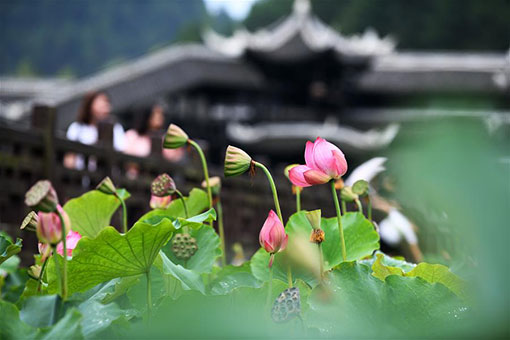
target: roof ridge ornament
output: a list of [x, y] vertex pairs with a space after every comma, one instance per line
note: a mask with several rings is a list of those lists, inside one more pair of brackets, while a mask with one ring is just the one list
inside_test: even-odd
[[306, 16], [310, 15], [311, 11], [311, 5], [310, 0], [295, 0], [293, 6], [293, 14], [294, 14], [298, 16]]

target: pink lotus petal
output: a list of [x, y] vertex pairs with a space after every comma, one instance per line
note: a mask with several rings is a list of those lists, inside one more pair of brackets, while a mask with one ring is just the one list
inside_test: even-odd
[[323, 184], [328, 182], [331, 178], [330, 176], [320, 171], [311, 169], [313, 170], [309, 170], [304, 173], [305, 180], [311, 185]]
[[296, 186], [303, 187], [308, 187], [311, 185], [305, 180], [304, 176], [304, 172], [305, 172], [312, 169], [305, 165], [298, 165], [290, 170], [289, 173], [289, 178], [292, 183]]
[[338, 176], [343, 176], [347, 171], [348, 167], [347, 162], [343, 153], [339, 150], [333, 150], [332, 153], [335, 160]]
[[308, 167], [314, 169], [316, 169], [316, 165], [314, 159], [314, 148], [315, 144], [310, 141], [307, 141], [305, 149], [305, 162]]

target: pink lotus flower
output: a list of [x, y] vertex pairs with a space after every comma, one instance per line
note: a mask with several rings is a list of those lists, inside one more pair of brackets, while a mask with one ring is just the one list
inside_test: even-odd
[[163, 196], [165, 197], [160, 197], [153, 195], [151, 197], [150, 203], [150, 207], [153, 209], [166, 209], [170, 204], [172, 200], [172, 196], [171, 195]]
[[285, 232], [284, 226], [276, 214], [273, 210], [271, 210], [260, 232], [259, 237], [259, 243], [265, 250], [271, 254], [269, 265], [271, 268], [274, 258], [274, 254], [284, 250], [287, 244], [288, 240], [288, 236]]
[[[61, 222], [59, 217], [56, 212], [52, 212], [46, 213], [39, 210], [38, 216], [38, 220], [36, 230], [37, 236], [40, 242], [48, 244], [53, 245], [57, 244], [62, 238], [62, 234], [63, 230]], [[57, 209], [60, 213], [64, 219], [65, 227], [64, 233], [67, 235], [67, 233], [70, 229], [70, 220], [67, 214], [60, 205], [57, 205]]]
[[306, 165], [299, 165], [289, 170], [289, 178], [294, 185], [301, 187], [306, 187], [319, 184], [323, 184], [333, 179], [338, 179], [346, 173], [347, 169], [347, 163], [344, 154], [339, 148], [322, 138], [318, 137], [314, 143], [309, 141], [306, 143], [305, 156]]
[[[66, 244], [67, 256], [72, 256], [72, 253], [82, 236], [77, 232], [75, 231], [70, 231], [66, 237]], [[61, 255], [63, 256], [63, 244], [61, 241], [57, 246], [57, 252]]]

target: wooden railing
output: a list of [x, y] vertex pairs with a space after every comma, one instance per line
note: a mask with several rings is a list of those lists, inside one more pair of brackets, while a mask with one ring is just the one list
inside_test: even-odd
[[[39, 179], [50, 179], [57, 190], [61, 203], [94, 188], [104, 176], [110, 176], [116, 185], [127, 189], [132, 194], [127, 203], [130, 224], [134, 223], [139, 217], [149, 210], [150, 190], [150, 182], [160, 173], [167, 172], [174, 178], [179, 188], [186, 193], [194, 187], [199, 187], [203, 177], [202, 169], [196, 153], [190, 150], [184, 160], [177, 163], [171, 162], [161, 156], [161, 136], [152, 138], [152, 153], [144, 158], [130, 156], [116, 151], [112, 147], [112, 125], [104, 124], [99, 127], [99, 142], [92, 146], [70, 141], [61, 136], [56, 135], [54, 126], [55, 110], [49, 107], [35, 107], [32, 116], [31, 129], [23, 130], [10, 127], [0, 126], [0, 230], [6, 230], [13, 237], [23, 237], [26, 251], [22, 255], [24, 260], [30, 263], [32, 254], [36, 249], [37, 242], [34, 233], [19, 231], [19, 225], [29, 209], [24, 205], [24, 193]], [[257, 235], [270, 209], [274, 209], [270, 190], [266, 179], [261, 172], [251, 179], [248, 175], [223, 180], [221, 196], [224, 208], [224, 218], [228, 246], [235, 242], [241, 242], [249, 251], [257, 248]], [[288, 180], [283, 175], [283, 168], [272, 169], [277, 184], [284, 215], [288, 216], [295, 211], [295, 203]], [[330, 205], [328, 189], [319, 187], [308, 195], [306, 189], [303, 195], [303, 207], [311, 209], [321, 206], [326, 207], [326, 214], [333, 214], [333, 209], [328, 211]], [[80, 154], [84, 159], [85, 167], [81, 170], [67, 168], [63, 164], [64, 156], [69, 153]], [[136, 178], [131, 178], [126, 175], [127, 166], [137, 164], [138, 172]], [[210, 167], [211, 176], [222, 175], [222, 168], [218, 165]], [[118, 211], [111, 223], [115, 226], [120, 226], [120, 214]], [[96, 164], [95, 170], [90, 169], [87, 165], [92, 158]]]

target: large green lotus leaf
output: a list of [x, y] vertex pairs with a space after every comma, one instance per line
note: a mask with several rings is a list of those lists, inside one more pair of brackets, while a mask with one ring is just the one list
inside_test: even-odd
[[[195, 216], [201, 213], [209, 207], [207, 195], [203, 190], [198, 189], [194, 188], [185, 199], [187, 206], [189, 217]], [[181, 199], [177, 199], [172, 202], [167, 209], [155, 209], [147, 213], [140, 218], [140, 221], [144, 221], [151, 218], [155, 216], [164, 216], [169, 218], [176, 219], [179, 217], [186, 218], [183, 205]]]
[[[100, 283], [120, 277], [134, 276], [147, 273], [163, 245], [169, 240], [175, 228], [169, 219], [163, 219], [157, 224], [153, 225], [143, 222], [138, 222], [125, 234], [121, 234], [112, 227], [105, 228], [94, 238], [83, 237], [73, 251], [73, 258], [68, 264], [68, 284], [69, 294], [86, 290]], [[52, 292], [56, 292], [56, 280], [54, 272], [50, 284], [53, 288]], [[54, 264], [48, 267], [49, 272], [54, 271]]]
[[441, 284], [431, 284], [418, 277], [406, 277], [395, 275], [387, 276], [384, 282], [372, 275], [370, 267], [366, 265], [353, 262], [345, 262], [330, 272], [324, 286], [318, 286], [314, 288], [308, 300], [310, 308], [305, 318], [310, 326], [315, 326], [327, 337], [347, 337], [355, 335], [366, 337], [376, 337], [382, 334], [386, 336], [410, 336], [420, 334], [423, 330], [429, 336], [439, 333], [459, 320], [456, 316], [464, 309], [462, 302], [449, 290]]
[[214, 295], [224, 295], [230, 293], [231, 291], [240, 287], [250, 287], [257, 288], [261, 286], [262, 282], [255, 278], [255, 276], [251, 272], [250, 262], [247, 262], [240, 266], [229, 265], [225, 267], [221, 268], [212, 282], [210, 282], [210, 293]]
[[24, 300], [20, 313], [20, 319], [33, 327], [47, 327], [52, 325], [54, 321], [55, 313], [57, 313], [60, 302], [58, 295], [45, 295], [43, 296], [33, 296]]
[[26, 339], [33, 338], [35, 333], [35, 329], [21, 320], [19, 314], [19, 312], [15, 305], [8, 302], [0, 299], [0, 339]]
[[[348, 261], [361, 259], [370, 255], [379, 248], [379, 236], [370, 222], [361, 213], [355, 212], [350, 212], [342, 216], [342, 219]], [[340, 239], [337, 221], [337, 218], [321, 218], [321, 227], [324, 231], [325, 235], [325, 240], [322, 244], [322, 249], [325, 263], [324, 268], [328, 270], [336, 266], [342, 262]], [[304, 237], [308, 238], [311, 233], [312, 228], [305, 215], [305, 211], [301, 211], [292, 215], [287, 223], [286, 230], [289, 236], [289, 248], [292, 244], [292, 239], [296, 237]], [[261, 248], [254, 255], [251, 260], [252, 272], [255, 277], [262, 281], [268, 281], [270, 276], [268, 265], [270, 255]], [[275, 255], [275, 260], [273, 266], [273, 277], [287, 282], [287, 271], [284, 262], [284, 257], [288, 249]], [[293, 267], [293, 279], [299, 278], [311, 286], [315, 286], [317, 282], [316, 278], [310, 273], [298, 268]]]
[[195, 272], [200, 273], [210, 273], [216, 260], [221, 256], [222, 252], [220, 239], [214, 229], [201, 223], [196, 226], [189, 228], [189, 234], [196, 239], [198, 248], [196, 252], [190, 259], [186, 260], [177, 259], [171, 249], [173, 243], [169, 242], [162, 248], [164, 252], [171, 261]]
[[195, 290], [205, 294], [205, 287], [202, 278], [199, 273], [188, 269], [178, 264], [173, 263], [161, 250], [160, 255], [155, 262], [155, 266], [160, 269], [163, 274], [170, 276], [168, 285], [174, 287], [175, 282], [171, 278], [177, 279], [180, 283], [183, 290]]
[[42, 340], [67, 339], [83, 339], [81, 324], [82, 320], [82, 316], [78, 310], [73, 308], [67, 310], [63, 318], [58, 321], [53, 327], [40, 330], [40, 336], [37, 337]]
[[4, 235], [0, 235], [0, 264], [1, 264], [7, 260], [12, 256], [20, 252], [22, 247], [22, 240], [18, 238], [14, 244], [9, 238], [2, 236]]
[[[110, 225], [111, 217], [120, 205], [120, 201], [115, 196], [106, 194], [96, 190], [92, 190], [76, 198], [70, 200], [63, 206], [71, 221], [71, 229], [80, 233], [81, 235], [93, 238], [102, 230]], [[117, 190], [124, 200], [129, 198], [129, 193], [123, 189]]]
[[457, 295], [462, 298], [468, 298], [467, 293], [466, 282], [456, 275], [451, 272], [448, 267], [438, 264], [420, 263], [412, 270], [408, 273], [405, 274], [405, 276], [412, 277], [419, 277], [430, 283], [440, 283], [448, 288]]
[[109, 303], [105, 304], [101, 303], [107, 295], [112, 293], [116, 288], [119, 278], [108, 282], [89, 298], [80, 304], [78, 308], [83, 316], [82, 322], [81, 323], [83, 335], [87, 338], [93, 337], [105, 330], [114, 322], [120, 319], [129, 320], [139, 313], [133, 309], [122, 309], [115, 303]]
[[392, 257], [385, 254], [380, 251], [376, 251], [372, 257], [370, 258], [359, 261], [360, 263], [365, 264], [372, 267], [376, 260], [380, 258], [380, 264], [392, 267], [399, 268], [405, 273], [409, 272], [415, 268], [416, 264], [405, 261], [403, 258], [396, 257]]

